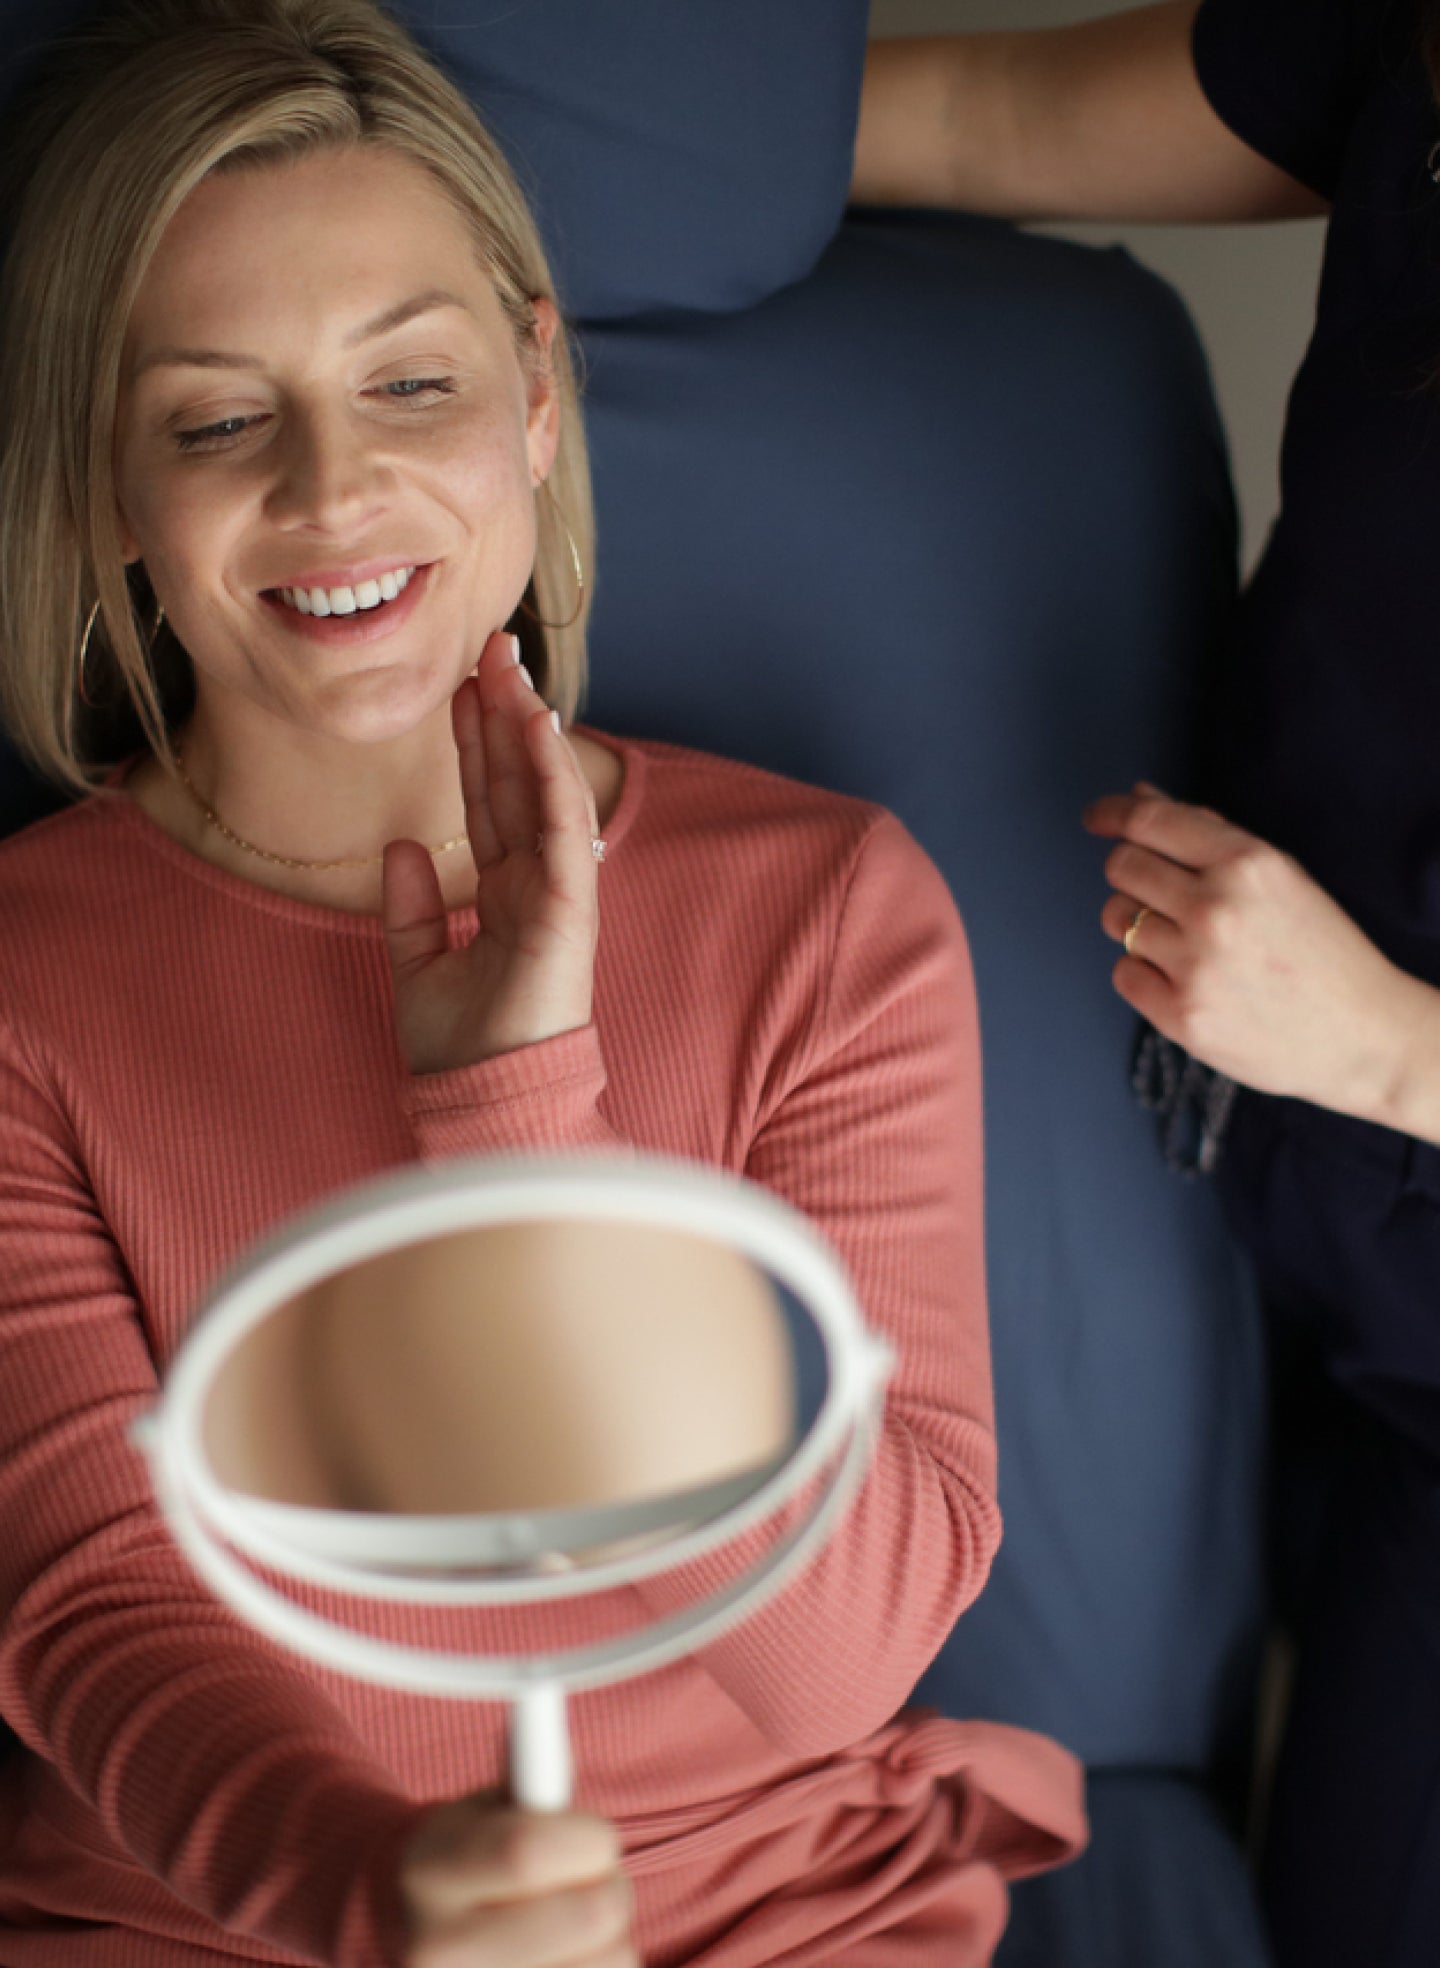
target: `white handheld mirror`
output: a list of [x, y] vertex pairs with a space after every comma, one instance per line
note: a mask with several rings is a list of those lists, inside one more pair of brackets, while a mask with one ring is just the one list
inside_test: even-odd
[[[888, 1346], [867, 1331], [840, 1265], [810, 1224], [767, 1192], [735, 1178], [665, 1161], [530, 1158], [453, 1163], [364, 1185], [271, 1237], [218, 1284], [172, 1365], [158, 1405], [136, 1430], [172, 1533], [212, 1590], [264, 1634], [330, 1669], [413, 1693], [511, 1702], [511, 1791], [527, 1809], [564, 1809], [572, 1793], [565, 1695], [655, 1669], [708, 1642], [776, 1591], [821, 1544], [865, 1474], [891, 1363]], [[377, 1600], [434, 1608], [494, 1608], [501, 1653], [383, 1639], [358, 1623]], [[595, 1632], [575, 1645], [576, 1606], [564, 1609], [568, 1646], [540, 1638], [545, 1606], [587, 1600]]]

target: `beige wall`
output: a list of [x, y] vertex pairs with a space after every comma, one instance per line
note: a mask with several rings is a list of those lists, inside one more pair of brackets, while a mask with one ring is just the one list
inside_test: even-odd
[[[1285, 398], [1311, 326], [1323, 228], [1319, 220], [1258, 227], [1173, 228], [1146, 226], [1056, 227], [1064, 235], [1083, 240], [1120, 241], [1178, 288], [1191, 309], [1210, 354], [1219, 399], [1229, 435], [1241, 510], [1247, 564], [1252, 564], [1271, 522], [1277, 502], [1276, 469]], [[1057, 25], [1123, 9], [1107, 0], [872, 0], [871, 32], [880, 35]]]

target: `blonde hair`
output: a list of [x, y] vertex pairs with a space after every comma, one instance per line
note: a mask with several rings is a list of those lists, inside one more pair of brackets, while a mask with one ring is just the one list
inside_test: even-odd
[[[0, 464], [0, 717], [23, 753], [45, 774], [76, 793], [91, 789], [108, 761], [143, 741], [170, 764], [170, 732], [188, 715], [194, 689], [188, 660], [168, 630], [149, 648], [155, 604], [142, 568], [125, 568], [114, 487], [113, 449], [123, 342], [136, 294], [168, 222], [206, 174], [286, 162], [320, 150], [353, 145], [382, 146], [424, 166], [470, 227], [524, 361], [542, 361], [533, 300], [555, 292], [538, 233], [512, 172], [466, 101], [395, 21], [368, 0], [124, 0], [59, 44], [18, 132], [7, 174], [14, 229], [0, 302], [0, 370], [7, 400]], [[583, 686], [588, 579], [579, 616], [567, 521], [588, 576], [593, 566], [594, 517], [572, 357], [562, 330], [548, 356], [560, 394], [561, 431], [547, 496], [537, 498], [538, 553], [516, 629], [540, 689], [568, 722]], [[124, 690], [108, 713], [87, 711], [79, 659], [84, 625], [99, 601], [87, 672], [93, 677], [99, 657]]]

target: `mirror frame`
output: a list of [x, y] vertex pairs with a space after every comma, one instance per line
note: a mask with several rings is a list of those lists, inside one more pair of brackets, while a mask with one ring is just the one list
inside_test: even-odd
[[[775, 1590], [813, 1553], [864, 1478], [894, 1356], [887, 1342], [867, 1330], [847, 1277], [830, 1247], [798, 1212], [744, 1177], [657, 1157], [533, 1156], [452, 1160], [363, 1183], [280, 1229], [224, 1274], [208, 1295], [152, 1409], [133, 1429], [173, 1535], [212, 1589], [262, 1632], [321, 1664], [382, 1685], [461, 1698], [503, 1698], [537, 1684], [594, 1687], [660, 1665], [702, 1645]], [[266, 1317], [310, 1287], [374, 1256], [487, 1225], [561, 1218], [647, 1225], [718, 1241], [746, 1255], [793, 1292], [819, 1328], [828, 1368], [825, 1392], [809, 1432], [756, 1489], [715, 1518], [652, 1549], [577, 1571], [469, 1579], [384, 1576], [373, 1565], [416, 1561], [417, 1546], [451, 1563], [465, 1550], [466, 1531], [495, 1525], [495, 1517], [377, 1515], [306, 1510], [247, 1498], [218, 1482], [204, 1452], [202, 1420], [211, 1385], [231, 1354]], [[810, 1508], [737, 1581], [647, 1628], [570, 1651], [530, 1657], [460, 1655], [384, 1642], [309, 1612], [261, 1581], [234, 1553], [350, 1597], [433, 1605], [489, 1606], [573, 1598], [679, 1568], [765, 1522], [817, 1477], [825, 1477]], [[342, 1516], [369, 1524], [358, 1561], [354, 1539], [328, 1537], [326, 1526]]]

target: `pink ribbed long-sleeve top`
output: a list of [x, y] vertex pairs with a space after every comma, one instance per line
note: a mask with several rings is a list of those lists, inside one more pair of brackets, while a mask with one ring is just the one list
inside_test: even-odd
[[[646, 1149], [745, 1173], [797, 1205], [832, 1239], [900, 1361], [872, 1474], [829, 1550], [770, 1607], [695, 1658], [572, 1703], [580, 1801], [621, 1824], [646, 1963], [716, 1967], [985, 1962], [1004, 1920], [1004, 1878], [1068, 1857], [1083, 1838], [1077, 1769], [1061, 1749], [1017, 1729], [892, 1715], [985, 1577], [999, 1534], [983, 1277], [978, 1032], [963, 931], [939, 876], [896, 821], [874, 808], [673, 747], [624, 743], [621, 802], [609, 826], [593, 1025], [470, 1068], [412, 1078], [396, 1050], [387, 959], [378, 921], [293, 901], [215, 869], [178, 846], [117, 788], [0, 846], [0, 1709], [22, 1740], [0, 1763], [0, 1964], [17, 1968], [198, 1968], [198, 1963], [321, 1960], [361, 1968], [398, 1959], [399, 1917], [388, 1880], [423, 1803], [497, 1784], [504, 1768], [501, 1711], [355, 1685], [286, 1656], [213, 1601], [168, 1540], [126, 1430], [149, 1403], [206, 1287], [252, 1240], [327, 1193], [416, 1160], [521, 1149]], [[390, 1609], [384, 1630], [422, 1642], [437, 1616]], [[585, 1602], [553, 1617], [556, 1642], [583, 1637]]]

